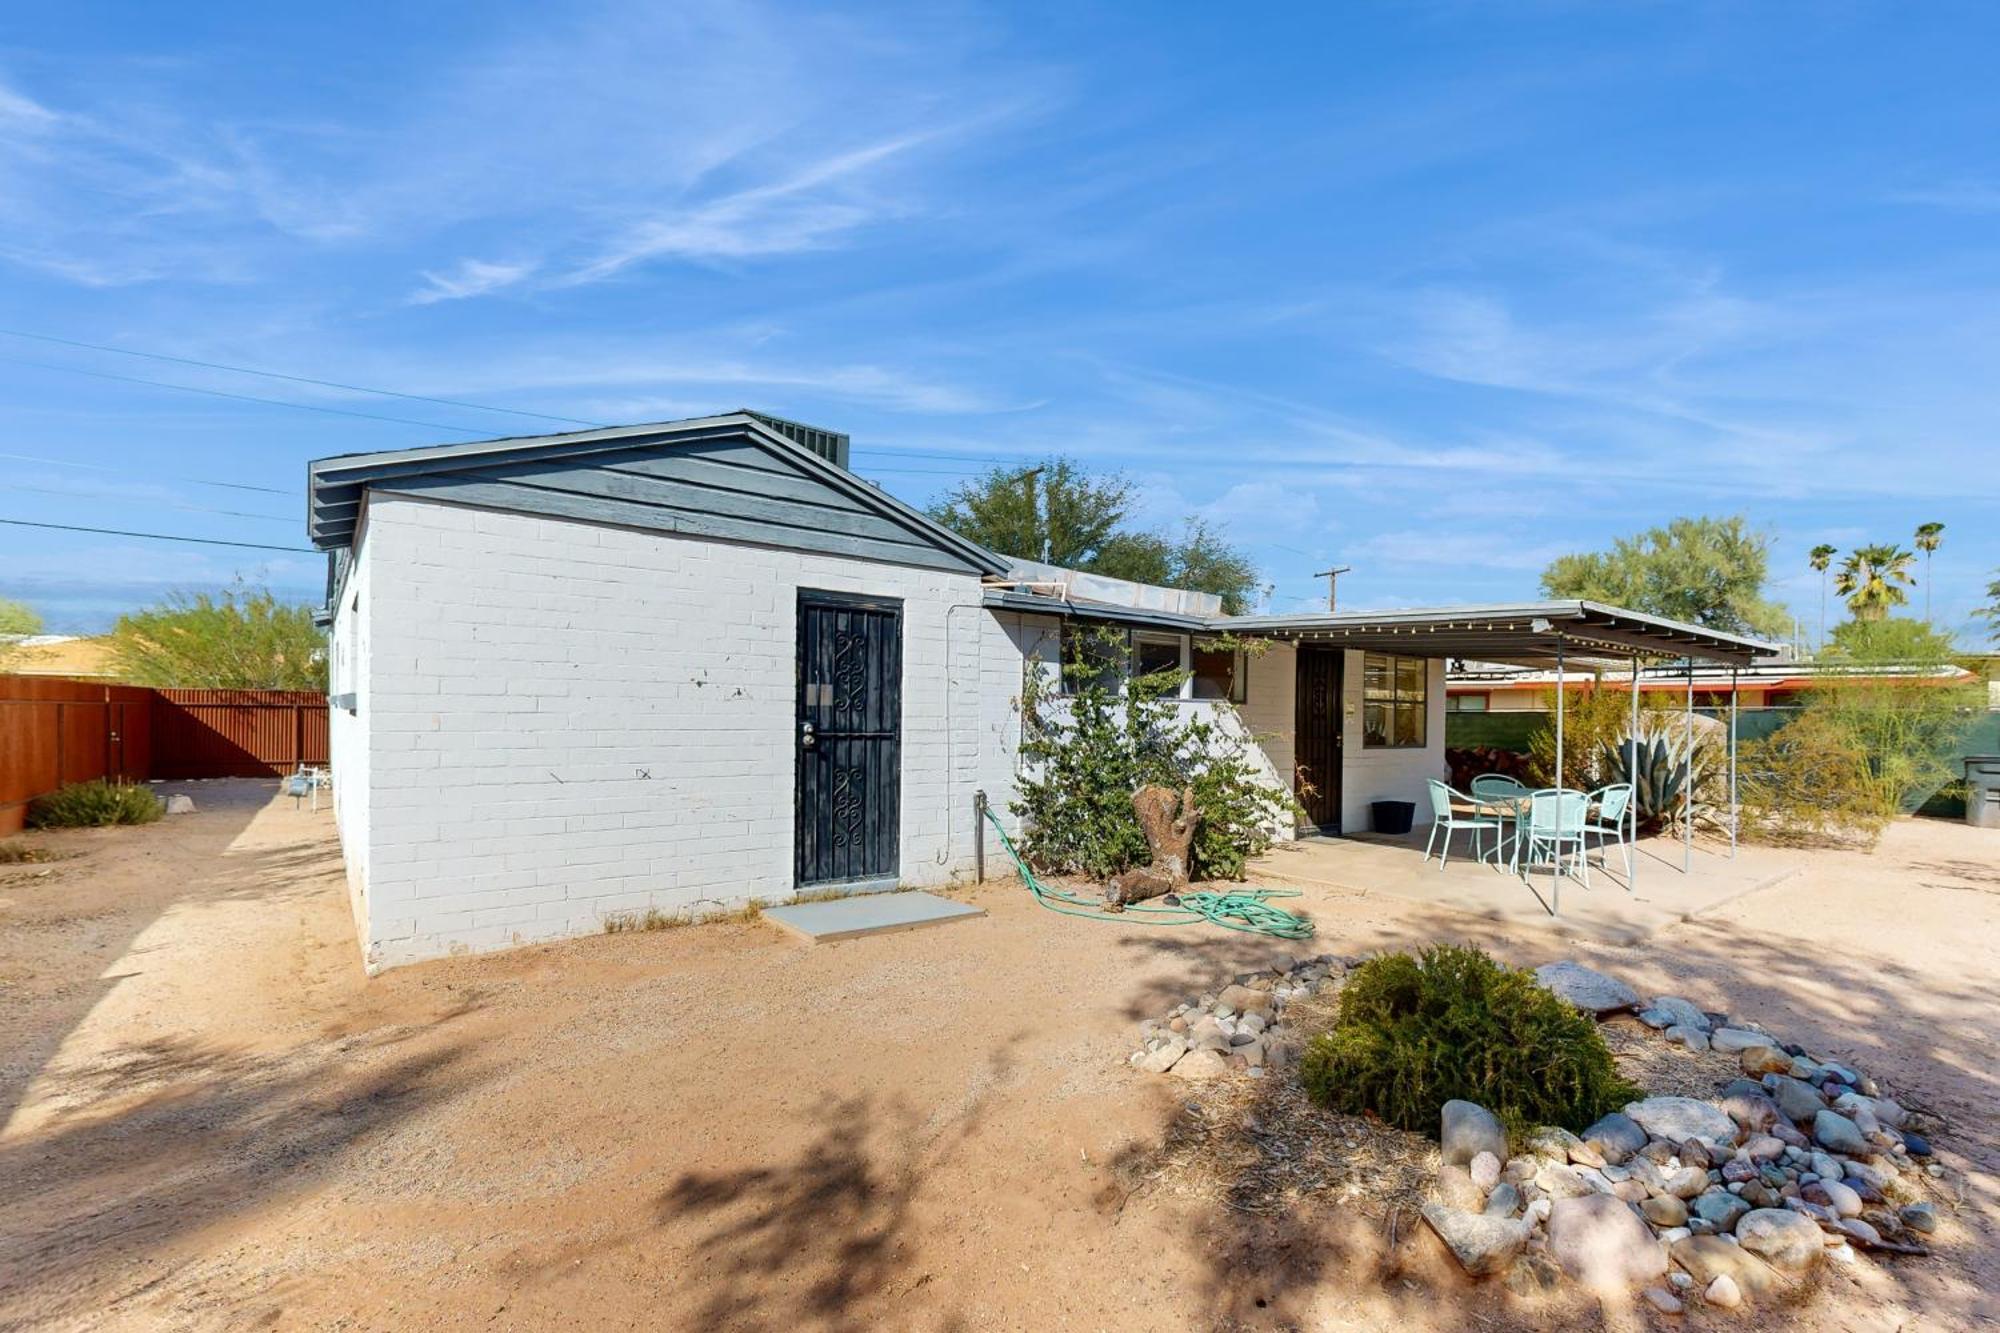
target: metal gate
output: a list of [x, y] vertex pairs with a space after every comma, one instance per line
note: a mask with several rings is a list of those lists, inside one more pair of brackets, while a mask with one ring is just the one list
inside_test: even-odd
[[801, 589], [798, 599], [797, 787], [795, 825], [796, 880], [801, 886], [892, 880], [899, 875], [901, 602]]

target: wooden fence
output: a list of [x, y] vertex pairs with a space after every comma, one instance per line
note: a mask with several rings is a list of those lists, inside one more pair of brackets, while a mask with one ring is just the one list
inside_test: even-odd
[[54, 678], [0, 675], [0, 837], [19, 831], [29, 800], [66, 783], [105, 777], [128, 780], [281, 775], [304, 763], [327, 763], [327, 708], [324, 696], [312, 692], [157, 689]]

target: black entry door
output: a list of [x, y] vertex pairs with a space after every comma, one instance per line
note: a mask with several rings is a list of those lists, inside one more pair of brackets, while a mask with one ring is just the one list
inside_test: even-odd
[[1344, 657], [1341, 650], [1301, 645], [1297, 651], [1295, 735], [1295, 788], [1308, 825], [1328, 834], [1340, 832], [1342, 756], [1342, 670]]
[[899, 875], [901, 602], [801, 590], [798, 601], [798, 704], [797, 713], [796, 878], [800, 886], [893, 878]]

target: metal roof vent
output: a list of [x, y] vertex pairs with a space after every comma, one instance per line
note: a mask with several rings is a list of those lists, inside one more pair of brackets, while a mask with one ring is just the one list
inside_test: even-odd
[[847, 434], [835, 432], [788, 420], [748, 409], [741, 409], [744, 413], [783, 435], [802, 447], [816, 454], [826, 461], [844, 469], [849, 467], [850, 438]]

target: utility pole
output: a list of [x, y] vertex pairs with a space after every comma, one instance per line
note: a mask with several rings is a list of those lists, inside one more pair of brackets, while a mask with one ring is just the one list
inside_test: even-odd
[[1326, 577], [1328, 581], [1328, 590], [1327, 607], [1329, 614], [1337, 610], [1337, 579], [1339, 575], [1350, 571], [1352, 567], [1343, 566], [1316, 572], [1312, 577]]
[[1038, 466], [1024, 471], [1016, 476], [1027, 488], [1031, 506], [1031, 514], [1042, 535], [1040, 558], [1043, 565], [1051, 562], [1051, 542], [1046, 486], [1038, 493], [1034, 482], [1044, 474], [1044, 467]]

